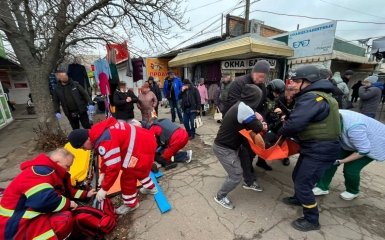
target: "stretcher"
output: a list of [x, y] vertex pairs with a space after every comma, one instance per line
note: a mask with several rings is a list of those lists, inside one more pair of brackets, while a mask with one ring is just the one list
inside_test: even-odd
[[284, 141], [281, 141], [281, 138], [272, 146], [268, 148], [263, 147], [260, 145], [265, 145], [260, 143], [255, 143], [250, 136], [250, 131], [244, 129], [238, 132], [245, 137], [248, 141], [251, 148], [254, 152], [257, 155], [261, 157], [266, 160], [281, 160], [295, 154], [299, 153], [300, 148], [298, 144], [293, 141], [289, 139], [285, 139]]

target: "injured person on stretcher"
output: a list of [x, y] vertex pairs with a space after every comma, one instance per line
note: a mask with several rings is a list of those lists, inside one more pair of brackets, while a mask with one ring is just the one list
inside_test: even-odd
[[62, 148], [59, 148], [47, 154], [40, 154], [35, 159], [27, 161], [21, 164], [21, 172], [8, 186], [5, 190], [0, 205], [0, 239], [64, 239], [68, 237], [73, 230], [75, 220], [71, 211], [77, 208], [76, 200], [84, 201], [95, 195], [95, 190], [83, 191], [72, 187], [70, 181], [70, 176], [68, 172], [73, 162], [74, 156], [68, 151]]

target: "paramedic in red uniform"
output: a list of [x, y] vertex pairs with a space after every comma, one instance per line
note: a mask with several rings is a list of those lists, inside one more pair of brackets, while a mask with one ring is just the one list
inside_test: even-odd
[[162, 165], [166, 170], [177, 167], [177, 162], [188, 163], [192, 160], [192, 150], [184, 151], [179, 151], [187, 145], [189, 138], [188, 133], [185, 129], [180, 127], [168, 119], [155, 119], [150, 123], [143, 123], [143, 128], [144, 127], [154, 134], [157, 140], [158, 145], [161, 149], [161, 151], [158, 150], [156, 161]]
[[71, 144], [74, 148], [81, 148], [89, 150], [95, 149], [102, 159], [101, 175], [100, 176], [101, 187], [96, 196], [97, 200], [102, 200], [106, 198], [107, 191], [111, 188], [118, 177], [121, 169], [122, 171], [120, 182], [123, 200], [124, 204], [116, 209], [116, 213], [120, 215], [125, 214], [136, 209], [139, 205], [137, 194], [137, 181], [139, 180], [143, 186], [140, 190], [142, 194], [155, 194], [157, 191], [149, 175], [154, 161], [157, 144], [154, 135], [147, 130], [124, 122], [119, 122], [114, 118], [111, 117], [93, 126], [90, 130], [82, 129], [77, 129], [71, 132], [68, 137]]
[[11, 182], [4, 192], [0, 205], [0, 239], [10, 240], [29, 239], [64, 239], [69, 236], [72, 230], [73, 222], [71, 210], [76, 208], [77, 204], [73, 200], [83, 200], [95, 194], [95, 190], [90, 190], [89, 192], [73, 188], [70, 183], [70, 176], [67, 172], [72, 164], [74, 156], [65, 149], [60, 148], [46, 155], [42, 154], [38, 155], [35, 159], [22, 163], [20, 167], [22, 172]]

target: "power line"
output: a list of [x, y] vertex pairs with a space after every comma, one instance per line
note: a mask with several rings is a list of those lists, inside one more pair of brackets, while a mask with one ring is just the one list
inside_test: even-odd
[[325, 18], [317, 17], [313, 17], [301, 15], [288, 14], [275, 12], [262, 10], [254, 10], [250, 13], [257, 12], [261, 12], [266, 13], [283, 16], [296, 17], [312, 19], [317, 20], [324, 20], [333, 21], [346, 22], [364, 24], [370, 24], [385, 25], [385, 22], [375, 22], [357, 21], [353, 20], [335, 19]]
[[367, 13], [354, 9], [347, 7], [334, 3], [323, 0], [319, 0], [319, 1], [332, 5], [345, 9], [355, 12], [365, 15], [374, 17], [379, 18], [385, 19], [384, 18], [384, 17], [377, 16], [372, 14]]
[[198, 9], [211, 5], [216, 3], [219, 2], [223, 1], [224, 0], [219, 0], [217, 1], [203, 5], [200, 6], [189, 10], [185, 12], [185, 13], [197, 10]]

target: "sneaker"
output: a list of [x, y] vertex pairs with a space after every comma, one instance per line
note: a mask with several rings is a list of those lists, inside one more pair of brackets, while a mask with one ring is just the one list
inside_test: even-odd
[[346, 191], [345, 191], [341, 193], [340, 196], [342, 199], [349, 201], [354, 199], [358, 197], [360, 195], [358, 194], [353, 194]]
[[216, 197], [215, 195], [214, 199], [218, 204], [225, 208], [230, 209], [234, 209], [234, 206], [228, 197], [223, 197], [222, 199], [218, 199], [217, 195]]
[[313, 224], [315, 223], [310, 223], [309, 221], [302, 217], [303, 218], [299, 218], [291, 223], [291, 226], [297, 230], [304, 232], [316, 230], [318, 230], [320, 229], [320, 225], [319, 223]]
[[259, 192], [262, 192], [263, 191], [262, 187], [259, 186], [257, 182], [252, 183], [254, 184], [248, 185], [245, 183], [242, 185], [243, 188], [247, 190], [251, 190]]
[[188, 150], [187, 153], [187, 159], [186, 163], [190, 163], [192, 159], [192, 150]]
[[137, 205], [133, 207], [129, 207], [129, 206], [124, 204], [117, 208], [116, 210], [116, 214], [121, 215], [123, 215], [133, 211], [139, 207], [139, 202]]
[[149, 189], [142, 187], [139, 191], [143, 194], [147, 195], [149, 194], [154, 195], [158, 192], [156, 187], [155, 187], [151, 189]]
[[321, 189], [317, 187], [316, 187], [312, 189], [314, 195], [317, 196], [325, 195], [329, 194], [329, 192], [327, 189], [326, 191]]
[[298, 201], [299, 200], [295, 197], [294, 196], [290, 197], [286, 197], [282, 199], [282, 202], [288, 205], [301, 206], [303, 205]]

